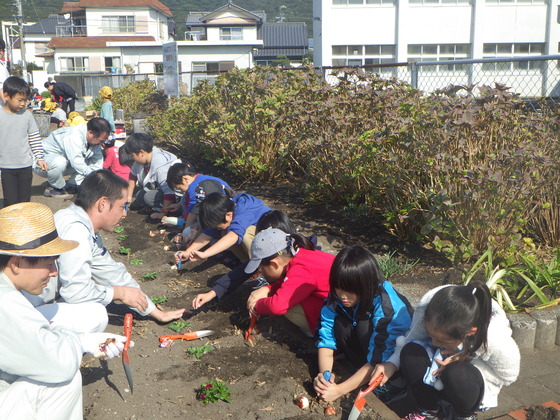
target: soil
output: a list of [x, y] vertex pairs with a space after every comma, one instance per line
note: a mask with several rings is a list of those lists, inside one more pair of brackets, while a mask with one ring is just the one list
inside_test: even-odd
[[[192, 341], [177, 341], [169, 348], [159, 348], [158, 336], [173, 334], [167, 326], [135, 315], [133, 330], [134, 347], [130, 351], [130, 361], [134, 382], [134, 394], [131, 393], [119, 358], [107, 362], [85, 357], [82, 369], [84, 388], [84, 413], [86, 419], [156, 419], [163, 418], [186, 419], [324, 419], [326, 405], [315, 400], [311, 379], [317, 372], [317, 351], [312, 342], [282, 317], [261, 317], [257, 325], [261, 332], [256, 338], [256, 347], [246, 346], [242, 333], [250, 323], [244, 303], [252, 288], [246, 284], [220, 301], [213, 300], [197, 313], [191, 311], [185, 320], [190, 325], [181, 332], [211, 329], [216, 333], [208, 338]], [[262, 198], [272, 208], [284, 210], [304, 234], [317, 233], [322, 250], [335, 253], [348, 244], [364, 244], [378, 254], [396, 249], [402, 258], [421, 259], [409, 273], [391, 279], [397, 288], [415, 304], [425, 291], [440, 284], [459, 281], [460, 273], [450, 268], [440, 256], [398, 241], [382, 229], [377, 221], [359, 219], [352, 216], [342, 216], [340, 212], [323, 205], [307, 203], [288, 186], [278, 186], [273, 190], [255, 185], [237, 185], [237, 191], [245, 191]], [[172, 269], [173, 252], [164, 250], [170, 243], [171, 231], [160, 234], [158, 225], [144, 214], [131, 212], [122, 223], [124, 233], [102, 233], [106, 247], [115, 259], [124, 263], [150, 297], [165, 297], [169, 300], [161, 305], [163, 309], [184, 308], [190, 309], [193, 298], [199, 293], [208, 291], [215, 280], [227, 272], [228, 268], [212, 259], [197, 263], [188, 263], [179, 271]], [[196, 389], [213, 379], [224, 380], [232, 391], [230, 404], [222, 401], [206, 404], [196, 399]], [[124, 305], [110, 304], [108, 308], [110, 319], [108, 331], [121, 334], [124, 314], [129, 311]], [[334, 418], [346, 418], [352, 406], [355, 392], [333, 403], [338, 412]], [[214, 350], [195, 360], [186, 350], [204, 344], [212, 346]], [[308, 396], [310, 408], [302, 409], [293, 402], [300, 396]], [[376, 419], [381, 418], [366, 405], [360, 419]], [[132, 249], [129, 256], [119, 255], [118, 250], [122, 246]], [[343, 376], [347, 373], [336, 363], [333, 374]], [[157, 278], [141, 280], [142, 275], [157, 272]], [[131, 259], [143, 259], [143, 265], [130, 265]], [[126, 239], [117, 240], [119, 235], [128, 235]], [[157, 231], [156, 236], [150, 236], [150, 231]]]
[[560, 411], [552, 407], [535, 406], [526, 410], [526, 420], [560, 420]]

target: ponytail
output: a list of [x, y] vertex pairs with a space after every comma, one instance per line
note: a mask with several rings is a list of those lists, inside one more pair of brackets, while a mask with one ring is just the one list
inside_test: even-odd
[[[441, 289], [432, 298], [425, 311], [424, 321], [431, 324], [433, 328], [455, 339], [463, 342], [464, 356], [471, 355], [481, 347], [486, 351], [487, 345], [488, 328], [492, 312], [490, 291], [486, 285], [481, 283], [471, 283], [465, 286], [452, 286]], [[476, 332], [469, 335], [469, 331], [476, 326]]]
[[299, 249], [302, 248], [308, 250], [315, 250], [315, 247], [313, 243], [305, 236], [301, 234], [297, 233], [291, 233], [290, 235], [293, 240], [293, 244], [295, 249]]

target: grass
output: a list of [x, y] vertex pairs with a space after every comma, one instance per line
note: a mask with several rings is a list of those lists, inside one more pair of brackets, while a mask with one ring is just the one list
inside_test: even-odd
[[392, 276], [396, 274], [405, 274], [415, 266], [419, 261], [418, 259], [414, 261], [404, 261], [395, 257], [396, 251], [393, 251], [388, 254], [378, 257], [377, 260], [379, 266], [383, 272], [386, 279], [388, 279]]
[[151, 273], [147, 273], [143, 275], [142, 274], [142, 279], [153, 280], [157, 278], [157, 272], [149, 272]]
[[131, 261], [130, 259], [130, 264], [133, 265], [141, 265], [143, 264], [143, 260], [141, 259], [132, 259]]
[[124, 232], [125, 228], [122, 226], [118, 226], [113, 229], [114, 234], [115, 233], [120, 233]]

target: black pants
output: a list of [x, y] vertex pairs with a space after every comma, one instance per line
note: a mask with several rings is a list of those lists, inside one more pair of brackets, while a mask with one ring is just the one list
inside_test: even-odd
[[[363, 366], [367, 361], [369, 343], [373, 330], [372, 322], [368, 319], [358, 321], [356, 326], [354, 326], [352, 320], [346, 316], [338, 315], [335, 320], [333, 331], [338, 349], [342, 350], [346, 357], [353, 365], [357, 369]], [[381, 359], [377, 360], [372, 360], [372, 364], [380, 363]]]
[[484, 395], [484, 380], [479, 370], [469, 362], [461, 361], [455, 362], [449, 365], [441, 372], [440, 377], [445, 389], [439, 391], [423, 382], [423, 377], [432, 363], [426, 351], [421, 345], [414, 343], [408, 343], [403, 349], [400, 356], [401, 364], [400, 369], [409, 390], [416, 400], [420, 409], [429, 410], [439, 410], [438, 400], [442, 399], [450, 403], [456, 416], [466, 417], [473, 414], [479, 407]]
[[69, 112], [73, 112], [75, 109], [75, 98], [73, 98], [67, 101], [67, 98], [64, 98], [60, 103], [60, 107], [68, 114]]
[[1, 169], [1, 181], [4, 199], [4, 206], [7, 207], [7, 206], [22, 202], [29, 202], [31, 199], [31, 189], [33, 173], [32, 170], [32, 166], [28, 167], [15, 169]]

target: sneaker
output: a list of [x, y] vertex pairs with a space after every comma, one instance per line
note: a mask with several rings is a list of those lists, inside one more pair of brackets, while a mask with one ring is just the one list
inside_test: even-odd
[[50, 186], [45, 189], [44, 194], [45, 198], [46, 197], [69, 198], [71, 196], [63, 189], [58, 189]]
[[269, 284], [269, 282], [265, 279], [261, 277], [258, 278], [252, 282], [251, 281], [250, 287], [254, 290], [256, 290], [264, 286], [270, 285]]
[[437, 414], [437, 411], [427, 410], [419, 410], [421, 411], [416, 411], [409, 414], [405, 417], [404, 416], [403, 420], [439, 420], [439, 418]]

